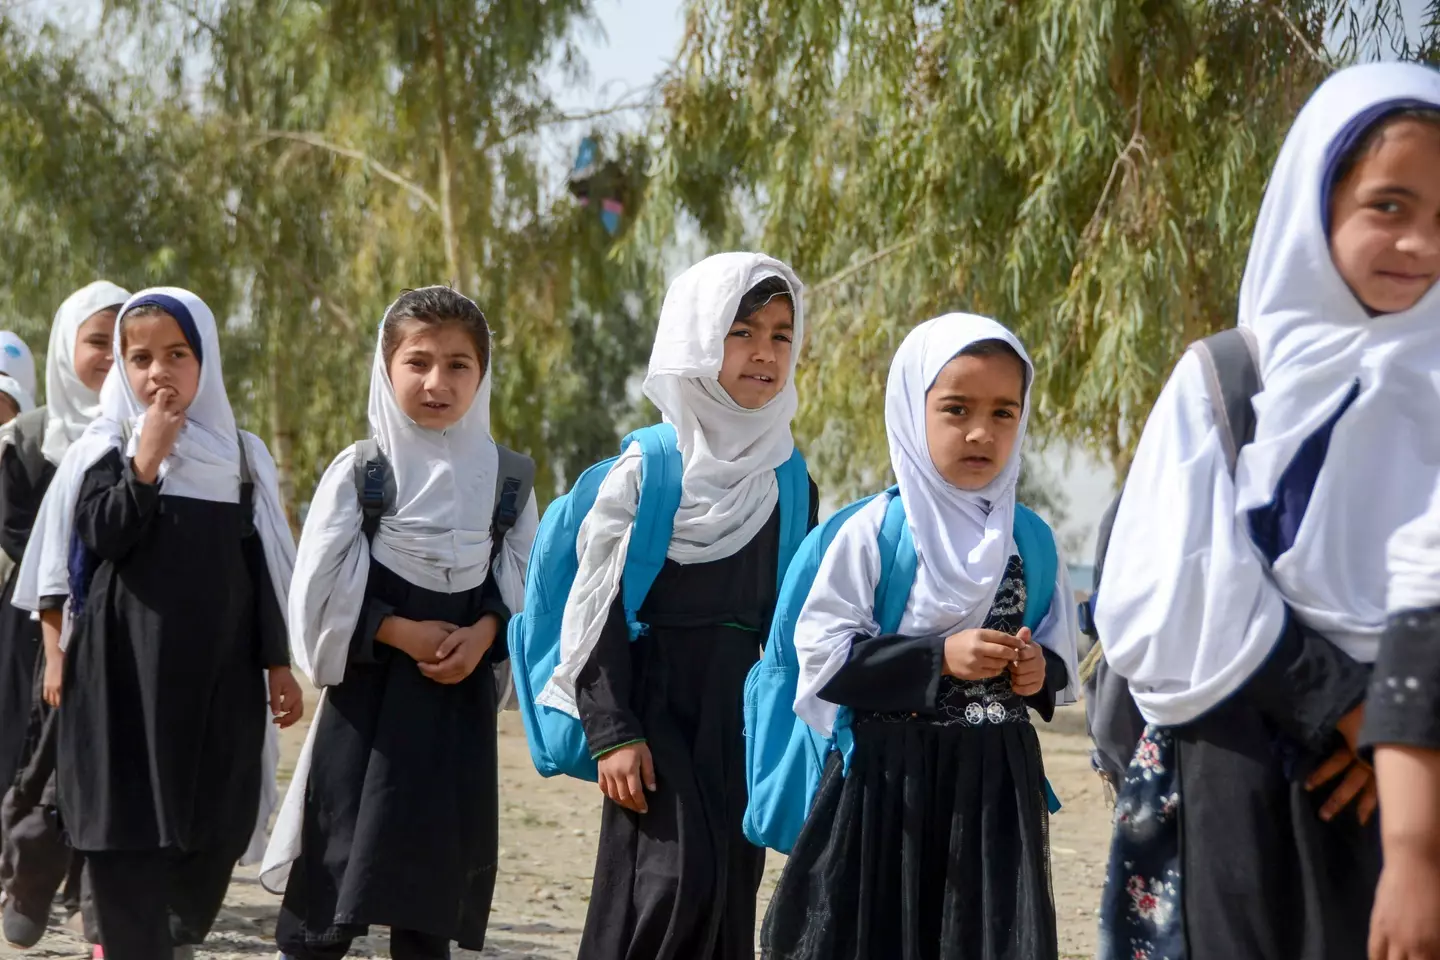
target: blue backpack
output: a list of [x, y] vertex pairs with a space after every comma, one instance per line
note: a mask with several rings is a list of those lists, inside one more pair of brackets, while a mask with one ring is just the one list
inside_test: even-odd
[[[576, 545], [580, 526], [592, 507], [600, 487], [616, 460], [612, 457], [585, 470], [568, 493], [551, 502], [540, 522], [529, 562], [523, 612], [511, 619], [508, 637], [517, 700], [535, 768], [545, 777], [562, 774], [595, 782], [598, 772], [579, 720], [558, 709], [535, 703], [536, 696], [550, 679], [559, 663], [562, 614], [578, 568]], [[681, 495], [683, 464], [672, 425], [660, 424], [638, 430], [623, 441], [622, 451], [635, 441], [642, 453], [640, 493], [621, 584], [622, 600], [632, 640], [648, 629], [638, 618], [640, 608], [664, 564]], [[808, 532], [810, 487], [807, 465], [798, 450], [775, 472], [779, 486], [780, 532], [778, 579], [783, 584], [786, 569]]]
[[[849, 709], [840, 708], [831, 738], [820, 735], [794, 713], [799, 670], [793, 637], [795, 625], [823, 558], [840, 527], [874, 497], [846, 506], [809, 534], [795, 556], [780, 592], [763, 658], [750, 670], [745, 687], [746, 768], [748, 803], [742, 826], [751, 843], [789, 854], [812, 806], [828, 755], [833, 750], [841, 751], [847, 773], [854, 748]], [[890, 500], [878, 535], [881, 568], [873, 609], [882, 634], [897, 634], [916, 574], [917, 556], [898, 487], [878, 495]], [[1054, 592], [1058, 558], [1052, 532], [1040, 517], [1017, 503], [1013, 533], [1023, 563], [1026, 594], [1024, 624], [1034, 630], [1049, 611]], [[1046, 782], [1047, 799], [1052, 814], [1060, 805]]]

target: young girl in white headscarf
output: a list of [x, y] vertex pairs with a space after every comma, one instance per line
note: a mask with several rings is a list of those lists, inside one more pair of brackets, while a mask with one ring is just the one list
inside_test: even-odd
[[381, 320], [370, 385], [369, 422], [393, 481], [390, 511], [381, 518], [372, 542], [365, 534], [355, 478], [358, 446], [347, 449], [329, 467], [315, 492], [300, 543], [290, 603], [291, 644], [302, 667], [324, 692], [261, 871], [266, 888], [285, 893], [275, 936], [283, 956], [304, 960], [342, 957], [371, 924], [390, 927], [391, 955], [399, 960], [448, 958], [451, 940], [478, 952], [484, 945], [498, 861], [497, 692], [492, 665], [507, 658], [506, 625], [523, 601], [523, 581], [538, 521], [533, 495], [499, 544], [492, 537], [500, 454], [490, 432], [491, 336], [479, 306], [445, 286], [404, 292]]
[[841, 707], [851, 710], [855, 748], [848, 772], [838, 751], [832, 755], [766, 917], [761, 954], [787, 960], [1054, 958], [1058, 947], [1050, 890], [1045, 777], [1030, 707], [1049, 719], [1057, 703], [1073, 702], [1076, 632], [1068, 575], [1061, 561], [1051, 607], [1032, 636], [1025, 620], [1024, 567], [1012, 534], [1033, 371], [1022, 344], [1009, 330], [989, 318], [951, 313], [919, 325], [903, 341], [892, 363], [884, 405], [891, 460], [919, 560], [897, 636], [881, 636], [873, 604], [882, 561], [877, 538], [889, 501], [879, 496], [842, 524], [825, 554], [793, 631], [800, 676], [794, 711], [813, 728], [829, 737]]
[[802, 285], [787, 265], [761, 254], [729, 253], [709, 257], [676, 278], [665, 298], [644, 390], [676, 432], [683, 463], [682, 496], [666, 561], [639, 613], [649, 632], [631, 643], [619, 584], [638, 498], [639, 452], [632, 446], [609, 473], [578, 537], [579, 568], [564, 614], [561, 664], [542, 698], [554, 695], [577, 705], [589, 748], [599, 761], [599, 786], [606, 796], [590, 905], [579, 954], [581, 960], [753, 960], [755, 903], [765, 852], [747, 843], [741, 827], [746, 804], [742, 691], [747, 672], [757, 659], [775, 603], [780, 525], [776, 470], [795, 453], [790, 425], [798, 404], [793, 378], [803, 330]]
[[1423, 511], [1436, 485], [1440, 451], [1440, 290], [1440, 72], [1393, 62], [1346, 69], [1323, 84], [1300, 114], [1278, 157], [1259, 217], [1240, 294], [1239, 321], [1257, 341], [1262, 390], [1255, 398], [1255, 439], [1240, 451], [1233, 478], [1197, 357], [1183, 358], [1156, 403], [1142, 436], [1113, 529], [1095, 613], [1107, 661], [1128, 683], [1148, 727], [1122, 788], [1102, 919], [1102, 956], [1231, 960], [1362, 956], [1380, 858], [1372, 770], [1357, 750], [1368, 677], [1386, 622], [1386, 543], [1394, 532]]
[[10, 331], [0, 331], [0, 424], [6, 423], [23, 413], [34, 409], [36, 384], [34, 359], [28, 346], [18, 335]]
[[[5, 586], [0, 595], [0, 793], [8, 789], [28, 762], [24, 744], [38, 735], [46, 708], [33, 703], [37, 666], [47, 667], [46, 687], [51, 704], [58, 699], [62, 655], [59, 648], [60, 609], [41, 611], [46, 620], [44, 658], [41, 662], [41, 627], [30, 610], [11, 604], [19, 590], [18, 571], [45, 493], [66, 451], [100, 412], [99, 391], [113, 362], [112, 341], [117, 312], [130, 293], [110, 282], [96, 281], [71, 294], [61, 305], [54, 318], [46, 358], [46, 405], [0, 426], [0, 562]], [[56, 850], [49, 833], [30, 847], [18, 836], [12, 837], [7, 868], [6, 938], [24, 947], [33, 946], [47, 927], [54, 892], [71, 859], [67, 848]], [[20, 810], [6, 811], [18, 819]]]
[[177, 288], [153, 288], [130, 297], [121, 308], [113, 342], [116, 361], [101, 391], [102, 414], [68, 449], [41, 510], [23, 567], [34, 566], [29, 599], [68, 596], [69, 630], [58, 714], [57, 769], [61, 820], [74, 849], [85, 857], [101, 941], [109, 960], [167, 960], [203, 941], [220, 910], [233, 870], [265, 818], [267, 731], [270, 721], [286, 727], [301, 716], [300, 689], [290, 673], [283, 612], [294, 547], [281, 507], [275, 467], [262, 441], [238, 430], [226, 395], [215, 318], [198, 296]]

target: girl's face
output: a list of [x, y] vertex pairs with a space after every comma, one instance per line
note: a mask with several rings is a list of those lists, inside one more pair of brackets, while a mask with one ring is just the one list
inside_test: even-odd
[[19, 404], [9, 395], [4, 393], [0, 393], [0, 426], [9, 422], [19, 415]]
[[734, 322], [724, 342], [724, 356], [718, 381], [735, 402], [747, 409], [760, 409], [770, 402], [784, 386], [790, 372], [794, 327], [793, 311], [788, 298], [777, 296], [750, 315]]
[[1343, 278], [1360, 301], [1374, 313], [1396, 313], [1412, 308], [1440, 278], [1440, 127], [1420, 120], [1402, 118], [1386, 127], [1373, 148], [1362, 157], [1348, 176], [1335, 187], [1332, 197], [1330, 246], [1332, 258]]
[[137, 398], [147, 407], [151, 406], [161, 390], [173, 391], [176, 400], [175, 407], [181, 410], [188, 409], [198, 393], [201, 371], [200, 362], [177, 321], [168, 314], [156, 313], [127, 319], [123, 324], [122, 333], [123, 358], [126, 377]]
[[98, 393], [106, 376], [113, 365], [113, 334], [118, 311], [114, 309], [104, 309], [93, 314], [79, 327], [74, 348], [74, 366], [77, 377], [89, 389]]
[[931, 460], [942, 477], [955, 488], [970, 491], [982, 489], [1001, 473], [1013, 453], [1023, 408], [1025, 374], [1023, 364], [1016, 357], [957, 355], [942, 369], [926, 397], [926, 433]]
[[461, 421], [473, 403], [485, 374], [476, 342], [460, 323], [428, 323], [412, 320], [403, 326], [400, 340], [390, 359], [388, 371], [400, 409], [417, 425], [434, 430], [443, 430]]

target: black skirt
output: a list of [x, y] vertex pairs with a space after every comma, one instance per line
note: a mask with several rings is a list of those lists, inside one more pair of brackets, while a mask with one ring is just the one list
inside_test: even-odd
[[840, 755], [831, 756], [811, 813], [781, 877], [762, 934], [762, 956], [779, 960], [1041, 960], [1057, 957], [1056, 925], [1049, 877], [1048, 814], [1039, 741], [1029, 721], [971, 724], [857, 718], [852, 769], [843, 776]]
[[329, 689], [320, 715], [305, 800], [301, 855], [292, 866], [281, 911], [285, 935], [318, 946], [348, 941], [374, 924], [455, 940], [465, 949], [482, 950], [496, 877], [498, 842], [498, 770], [493, 659], [506, 655], [503, 627], [491, 651], [470, 676], [456, 685], [442, 685], [426, 677], [406, 654], [373, 641], [375, 630], [385, 615], [469, 625], [488, 612], [506, 618], [492, 582], [468, 591], [447, 595], [414, 585], [372, 560], [365, 610], [358, 624], [344, 681]]
[[12, 785], [23, 763], [25, 746], [41, 649], [39, 624], [32, 619], [29, 612], [13, 606], [11, 602], [19, 566], [11, 570], [0, 596], [0, 794]]

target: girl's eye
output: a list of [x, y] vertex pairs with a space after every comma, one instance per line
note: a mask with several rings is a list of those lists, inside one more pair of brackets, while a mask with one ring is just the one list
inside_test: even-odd
[[747, 329], [742, 327], [742, 328], [733, 329], [728, 336], [749, 338], [751, 332]]
[[792, 342], [791, 336], [786, 334], [778, 334], [773, 338], [780, 342], [788, 343]]
[[1013, 412], [1007, 409], [1000, 410], [995, 414], [999, 417], [1008, 419], [1014, 417]]
[[945, 408], [943, 412], [950, 415], [957, 416], [963, 416], [968, 413], [968, 409], [962, 406], [955, 405]]
[[1392, 214], [1400, 212], [1400, 204], [1394, 201], [1385, 200], [1372, 204], [1372, 209], [1385, 214]]
[[467, 363], [462, 361], [457, 361], [452, 364], [452, 369], [457, 370], [468, 370], [471, 366]]

